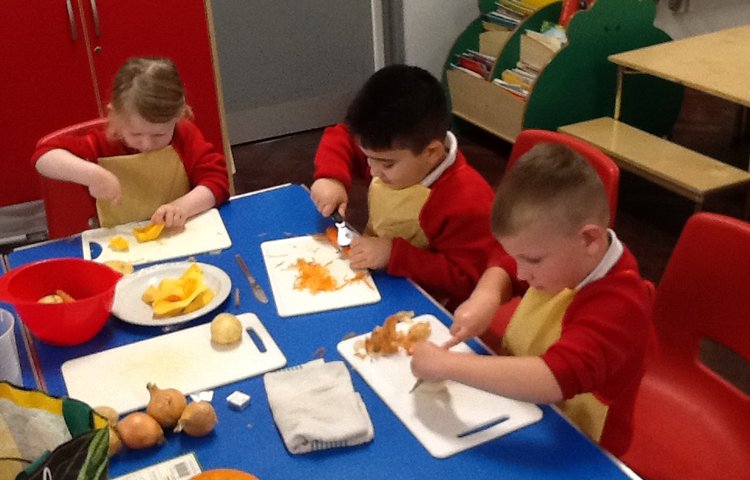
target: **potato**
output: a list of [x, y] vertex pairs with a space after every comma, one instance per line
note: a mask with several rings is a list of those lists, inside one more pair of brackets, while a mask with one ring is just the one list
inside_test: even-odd
[[240, 341], [242, 337], [243, 326], [239, 319], [235, 315], [228, 313], [220, 313], [213, 319], [210, 326], [211, 334], [211, 340], [217, 344], [228, 345], [236, 343]]

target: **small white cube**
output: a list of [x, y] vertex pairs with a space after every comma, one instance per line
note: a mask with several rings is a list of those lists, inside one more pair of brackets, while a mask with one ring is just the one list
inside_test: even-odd
[[249, 404], [251, 399], [250, 395], [248, 395], [240, 391], [235, 391], [227, 397], [228, 404], [230, 408], [235, 410], [240, 411], [247, 407]]

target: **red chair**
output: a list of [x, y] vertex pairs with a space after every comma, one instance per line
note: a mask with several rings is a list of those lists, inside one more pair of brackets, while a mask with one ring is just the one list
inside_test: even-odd
[[[617, 209], [620, 173], [619, 168], [612, 159], [596, 147], [578, 138], [563, 133], [545, 130], [529, 129], [519, 133], [512, 148], [506, 167], [506, 172], [510, 171], [520, 157], [536, 145], [542, 143], [556, 143], [564, 145], [577, 152], [589, 161], [600, 177], [604, 185], [610, 209], [610, 227], [614, 226]], [[515, 297], [500, 307], [487, 331], [480, 336], [483, 342], [490, 348], [496, 352], [500, 351], [502, 337], [509, 321], [515, 309], [520, 301], [520, 297]]]
[[708, 339], [729, 349], [739, 356], [734, 363], [748, 370], [750, 358], [750, 223], [711, 213], [698, 213], [688, 219], [656, 290], [654, 320], [659, 348], [650, 362], [636, 398], [633, 443], [621, 459], [641, 475], [650, 480], [731, 479], [750, 478], [750, 396], [702, 363], [700, 352], [702, 340]]
[[[42, 176], [41, 181], [42, 192], [48, 229], [48, 235], [50, 239], [65, 237], [95, 227], [97, 216], [95, 202], [86, 187], [75, 183], [50, 179]], [[107, 123], [107, 118], [99, 118], [60, 129], [49, 134], [39, 140], [37, 146], [58, 136], [83, 134], [89, 130]]]

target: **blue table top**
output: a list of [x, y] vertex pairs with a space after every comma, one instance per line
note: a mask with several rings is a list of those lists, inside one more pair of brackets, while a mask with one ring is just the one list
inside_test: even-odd
[[[250, 472], [262, 479], [357, 478], [447, 478], [560, 479], [571, 478], [623, 479], [628, 477], [611, 458], [574, 428], [552, 408], [543, 405], [544, 418], [538, 423], [444, 459], [433, 458], [357, 373], [352, 371], [353, 388], [361, 393], [374, 425], [375, 439], [366, 445], [298, 455], [288, 453], [273, 422], [261, 375], [215, 389], [213, 404], [220, 420], [214, 432], [201, 439], [169, 433], [165, 445], [143, 450], [124, 450], [110, 460], [110, 475], [114, 477], [193, 451], [204, 470], [216, 468], [232, 468]], [[223, 269], [240, 290], [242, 302], [238, 309], [232, 302], [232, 296], [215, 311], [190, 322], [190, 326], [208, 322], [219, 310], [234, 313], [253, 312], [258, 316], [286, 356], [288, 367], [306, 362], [323, 346], [326, 361], [342, 360], [335, 347], [346, 334], [368, 332], [393, 312], [411, 309], [418, 314], [431, 314], [450, 325], [450, 316], [407, 280], [375, 272], [374, 278], [383, 300], [375, 304], [300, 316], [283, 318], [277, 315], [273, 300], [264, 305], [254, 299], [249, 285], [233, 258], [240, 252], [266, 293], [272, 293], [259, 245], [265, 241], [320, 232], [333, 223], [318, 214], [305, 187], [298, 185], [285, 186], [236, 197], [219, 209], [232, 241], [232, 247], [217, 254], [196, 255], [196, 259]], [[60, 396], [67, 394], [60, 367], [66, 360], [152, 337], [161, 333], [159, 328], [130, 325], [113, 317], [93, 340], [77, 347], [54, 347], [32, 339], [41, 380], [39, 388]], [[7, 259], [11, 268], [46, 258], [82, 256], [80, 235], [12, 251]], [[253, 396], [250, 406], [239, 412], [228, 408], [225, 398], [237, 389]], [[22, 364], [25, 386], [35, 386], [30, 364], [24, 357]]]

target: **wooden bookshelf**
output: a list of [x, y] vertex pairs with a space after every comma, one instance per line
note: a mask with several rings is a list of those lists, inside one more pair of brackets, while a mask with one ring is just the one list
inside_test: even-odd
[[[521, 39], [526, 30], [539, 31], [544, 21], [557, 23], [562, 9], [562, 2], [554, 2], [537, 10], [516, 28], [509, 32], [505, 41], [496, 43], [497, 53], [482, 51], [497, 58], [490, 78], [486, 80], [450, 68], [451, 62], [461, 53], [469, 49], [480, 51], [480, 40], [486, 31], [483, 25], [483, 15], [496, 6], [494, 2], [480, 1], [480, 16], [471, 23], [457, 39], [446, 61], [444, 79], [454, 116], [512, 143], [521, 129], [534, 128], [556, 130], [561, 126], [601, 117], [613, 116], [617, 86], [617, 67], [606, 59], [609, 55], [668, 41], [671, 37], [653, 25], [656, 12], [654, 3], [637, 0], [598, 0], [590, 9], [574, 15], [567, 27], [568, 42], [540, 72], [528, 97], [524, 99], [492, 83], [504, 70], [514, 67], [519, 60]], [[630, 100], [620, 116], [624, 122], [656, 135], [664, 135], [670, 131], [679, 114], [683, 92], [683, 87], [649, 75], [631, 76], [624, 87]]]

